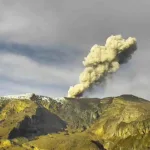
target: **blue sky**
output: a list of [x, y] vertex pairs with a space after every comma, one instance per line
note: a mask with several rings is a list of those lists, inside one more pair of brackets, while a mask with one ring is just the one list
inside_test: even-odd
[[119, 71], [115, 73], [112, 77], [108, 77], [104, 85], [98, 85], [94, 87], [92, 91], [86, 93], [87, 96], [92, 97], [114, 96], [124, 94], [132, 94], [149, 99], [150, 97], [149, 90], [150, 92], [150, 68], [149, 64], [150, 60], [150, 54], [149, 50], [150, 46], [150, 19], [150, 1], [148, 0], [139, 1], [135, 0], [91, 0], [93, 1], [81, 0], [72, 1], [68, 0], [41, 0], [18, 0], [11, 1], [7, 0], [0, 0], [0, 95], [19, 94], [29, 92], [50, 96], [66, 96], [69, 87], [77, 83], [79, 75], [83, 68], [82, 62], [88, 53], [91, 47], [95, 44], [99, 44], [104, 45], [106, 38], [112, 35], [121, 34], [125, 38], [132, 36], [137, 38], [138, 49], [127, 64], [122, 65]]

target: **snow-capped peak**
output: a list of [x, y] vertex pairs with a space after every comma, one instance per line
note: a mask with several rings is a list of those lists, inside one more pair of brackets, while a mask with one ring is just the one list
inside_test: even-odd
[[41, 99], [39, 100], [44, 100], [49, 101], [51, 99], [58, 101], [64, 100], [66, 98], [62, 97], [51, 97], [39, 95], [37, 95], [33, 93], [24, 93], [26, 94], [13, 95], [1, 96], [0, 99], [21, 99], [19, 100], [25, 99], [32, 100], [32, 97], [34, 100], [34, 98], [38, 100]]
[[33, 93], [24, 93], [26, 94], [13, 95], [2, 96], [2, 98], [13, 99], [29, 99], [35, 94]]

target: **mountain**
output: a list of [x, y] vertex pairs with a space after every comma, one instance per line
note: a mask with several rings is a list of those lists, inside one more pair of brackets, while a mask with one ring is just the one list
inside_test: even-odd
[[101, 99], [97, 98], [54, 98], [37, 95], [31, 93], [27, 94], [1, 97], [0, 100], [0, 149], [7, 150], [80, 150], [150, 150], [150, 101], [131, 95], [123, 95], [116, 97], [109, 97]]

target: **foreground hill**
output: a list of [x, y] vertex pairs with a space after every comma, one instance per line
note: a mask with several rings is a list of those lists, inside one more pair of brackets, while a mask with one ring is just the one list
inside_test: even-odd
[[150, 102], [146, 100], [130, 95], [124, 95], [117, 97], [110, 97], [102, 99], [94, 98], [82, 98], [78, 99], [66, 98], [57, 101], [51, 98], [43, 99], [36, 95], [32, 95], [31, 99], [21, 99], [5, 98], [1, 98], [0, 103], [0, 149], [11, 150], [28, 150], [32, 149], [36, 150], [40, 149], [41, 150], [105, 150], [103, 149], [112, 150], [150, 150]]

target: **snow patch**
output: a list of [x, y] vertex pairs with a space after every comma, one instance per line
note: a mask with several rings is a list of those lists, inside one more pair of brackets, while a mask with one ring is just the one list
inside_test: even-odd
[[22, 100], [25, 99], [32, 100], [32, 98], [36, 100], [41, 100], [45, 101], [56, 100], [58, 102], [60, 102], [66, 99], [63, 97], [51, 97], [39, 95], [37, 95], [33, 93], [24, 93], [26, 94], [13, 95], [1, 96], [0, 99], [18, 99]]

